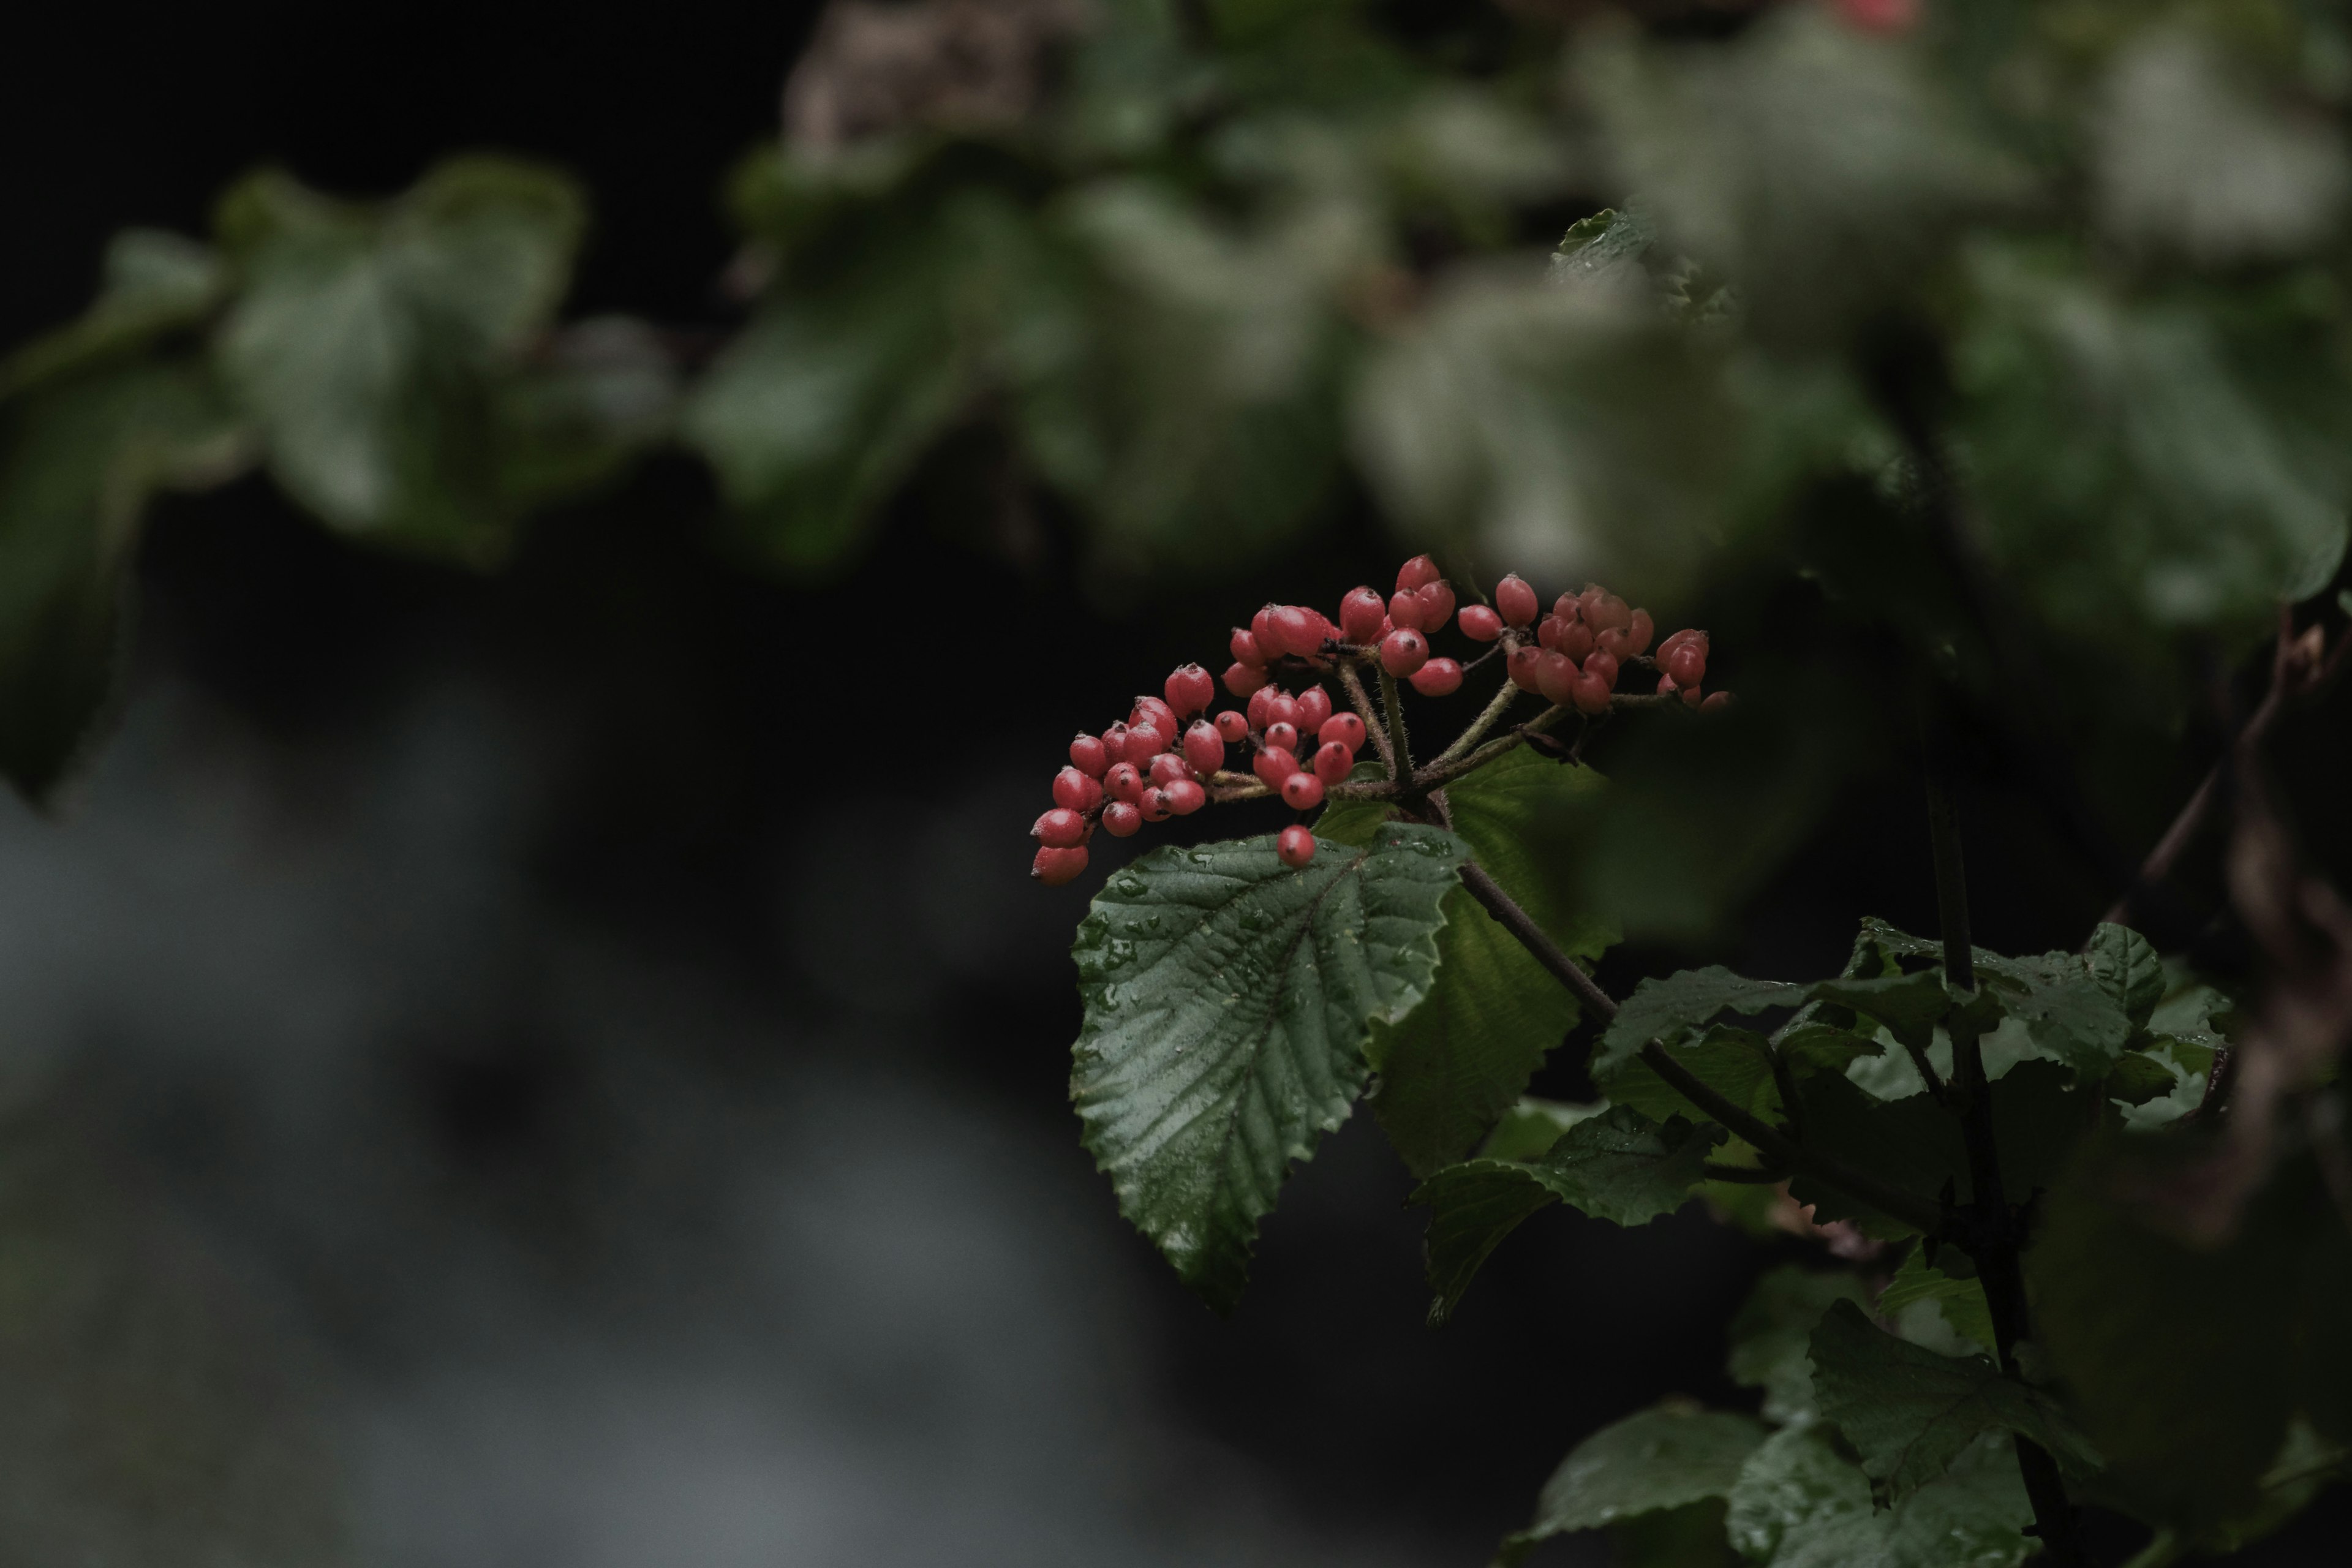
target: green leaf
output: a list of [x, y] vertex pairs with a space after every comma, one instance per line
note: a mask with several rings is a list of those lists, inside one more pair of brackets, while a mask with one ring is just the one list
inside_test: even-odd
[[1680, 972], [1664, 979], [1643, 978], [1610, 1024], [1595, 1051], [1591, 1069], [1595, 1081], [1605, 1088], [1652, 1038], [1672, 1045], [1727, 1010], [1751, 1015], [1775, 1007], [1794, 1007], [1806, 999], [1803, 986], [1777, 982], [1750, 980], [1717, 965]]
[[1646, 286], [1647, 278], [1642, 264], [1654, 239], [1653, 226], [1642, 216], [1605, 209], [1571, 226], [1550, 258], [1546, 277], [1558, 286], [1617, 289]]
[[2129, 928], [2104, 922], [2097, 927], [2085, 952], [2093, 980], [2136, 1028], [2146, 1028], [2155, 1008], [2163, 998], [2168, 985], [2162, 960], [2147, 939]]
[[[1376, 1025], [1366, 1055], [1380, 1079], [1367, 1102], [1410, 1171], [1423, 1176], [1466, 1154], [1517, 1098], [1543, 1058], [1576, 1023], [1575, 999], [1464, 889], [1448, 893], [1437, 978], [1424, 1000], [1398, 1025]], [[1527, 847], [1535, 824], [1601, 787], [1599, 775], [1585, 768], [1566, 767], [1523, 750], [1507, 754], [1447, 789], [1453, 829], [1467, 841], [1477, 862], [1573, 958], [1596, 959], [1616, 938], [1609, 921], [1576, 911]]]
[[1782, 1568], [2014, 1568], [2034, 1547], [2021, 1531], [2032, 1517], [2009, 1441], [1996, 1436], [1978, 1438], [1941, 1478], [1904, 1498], [1891, 1511], [1874, 1511], [1869, 1477], [1836, 1449], [1822, 1427], [1799, 1427], [1778, 1433], [1750, 1457], [1730, 1495], [1726, 1531], [1748, 1558]]
[[1989, 1360], [1942, 1356], [1880, 1331], [1851, 1302], [1833, 1305], [1811, 1335], [1815, 1391], [1822, 1416], [1835, 1424], [1860, 1454], [1864, 1472], [1885, 1482], [1896, 1501], [1943, 1475], [1956, 1458], [1987, 1431], [2005, 1431], [2027, 1436], [2049, 1450], [2065, 1469], [2081, 1476], [2099, 1468], [2097, 1454], [2050, 1396], [2004, 1377]]
[[[1677, 1047], [1672, 1052], [1679, 1063], [1738, 1106], [1770, 1120], [1777, 1118], [1780, 1101], [1772, 1071], [1769, 1049], [1763, 1037], [1748, 1030], [1717, 1026], [1698, 1040]], [[1704, 1120], [1708, 1115], [1636, 1056], [1608, 1079], [1611, 1103], [1628, 1106], [1658, 1121], [1678, 1115]]]
[[217, 340], [220, 363], [241, 404], [262, 430], [271, 473], [295, 500], [334, 527], [362, 536], [481, 564], [503, 555], [520, 511], [501, 471], [509, 437], [497, 420], [499, 384], [552, 321], [585, 221], [584, 202], [568, 179], [535, 165], [480, 157], [442, 163], [400, 198], [374, 208], [334, 202], [273, 173], [248, 178], [224, 199], [217, 226], [243, 285]]
[[2023, 1021], [2035, 1046], [2052, 1059], [2064, 1063], [2087, 1080], [2104, 1077], [2129, 1042], [2135, 1024], [2105, 985], [2094, 976], [2085, 959], [2074, 954], [2051, 953], [2037, 959], [2012, 959], [1979, 952], [1975, 963], [1986, 991], [1999, 999], [2005, 1013]]
[[0, 367], [0, 396], [13, 395], [63, 376], [123, 361], [167, 334], [200, 324], [224, 299], [227, 277], [215, 253], [195, 241], [161, 231], [131, 228], [114, 235], [106, 250], [100, 296], [80, 319], [13, 352]]
[[1862, 1281], [1849, 1272], [1818, 1272], [1786, 1264], [1762, 1275], [1729, 1326], [1730, 1349], [1726, 1370], [1738, 1384], [1764, 1389], [1762, 1414], [1775, 1423], [1807, 1423], [1815, 1416], [1810, 1342], [1813, 1328], [1832, 1304], [1843, 1300], [1861, 1304], [1866, 1300]]
[[1551, 1149], [1567, 1131], [1609, 1109], [1605, 1100], [1585, 1106], [1524, 1096], [1504, 1113], [1479, 1151], [1478, 1158], [1530, 1162], [1540, 1158]]
[[1272, 1206], [1288, 1167], [1344, 1119], [1366, 1073], [1360, 1052], [1373, 1020], [1397, 1016], [1423, 995], [1433, 975], [1442, 899], [1467, 847], [1439, 829], [1392, 825], [1369, 847], [1325, 845], [1309, 868], [1292, 872], [1276, 858], [1272, 837], [1193, 848], [1160, 848], [1113, 877], [1080, 927], [1075, 951], [1087, 1016], [1076, 1049], [1072, 1087], [1088, 1149], [1113, 1181], [1124, 1215], [1158, 1245], [1186, 1282], [1221, 1310], [1238, 1300], [1258, 1221]]
[[[1334, 843], [1360, 845], [1370, 842], [1382, 825], [1396, 818], [1396, 808], [1388, 801], [1370, 799], [1341, 799], [1329, 801], [1314, 824], [1317, 837]], [[1369, 758], [1356, 763], [1349, 773], [1349, 782], [1385, 780], [1387, 769], [1378, 760]]]
[[[1791, 1557], [1805, 1555], [1822, 1536], [1838, 1536], [1857, 1545], [1875, 1532], [1871, 1479], [1851, 1460], [1839, 1453], [1823, 1427], [1806, 1424], [1777, 1432], [1749, 1456], [1727, 1497], [1727, 1532], [1731, 1543], [1751, 1561], [1776, 1562], [1785, 1542], [1792, 1545]], [[1847, 1560], [1857, 1563], [1874, 1560], [1857, 1552]]]
[[1429, 1313], [1433, 1326], [1448, 1317], [1486, 1258], [1522, 1220], [1558, 1201], [1620, 1226], [1640, 1225], [1682, 1207], [1708, 1152], [1722, 1137], [1719, 1128], [1697, 1128], [1678, 1121], [1656, 1128], [1631, 1110], [1614, 1108], [1570, 1128], [1541, 1160], [1530, 1163], [1483, 1158], [1440, 1170], [1421, 1184], [1407, 1201], [1433, 1208], [1427, 1241], [1429, 1279], [1437, 1295]]
[[1823, 981], [1811, 987], [1811, 999], [1852, 1009], [1881, 1023], [1901, 1042], [1925, 1045], [1950, 1008], [1951, 1000], [1938, 971], [1924, 971], [1917, 973]]
[[1962, 1347], [1935, 1343], [1911, 1331], [1916, 1320], [1906, 1317], [1916, 1309], [1934, 1314], [1946, 1340], [1957, 1336], [1977, 1353], [1990, 1354], [1995, 1347], [1995, 1336], [1981, 1281], [1975, 1278], [1955, 1278], [1928, 1264], [1924, 1247], [1914, 1247], [1877, 1300], [1877, 1312], [1909, 1338], [1947, 1353], [1958, 1353]]
[[1738, 1480], [1743, 1465], [1765, 1437], [1765, 1427], [1750, 1416], [1702, 1410], [1685, 1402], [1669, 1402], [1616, 1423], [1587, 1438], [1570, 1453], [1542, 1489], [1532, 1525], [1506, 1540], [1497, 1562], [1517, 1563], [1534, 1545], [1560, 1533], [1604, 1527], [1647, 1514], [1726, 1496]]

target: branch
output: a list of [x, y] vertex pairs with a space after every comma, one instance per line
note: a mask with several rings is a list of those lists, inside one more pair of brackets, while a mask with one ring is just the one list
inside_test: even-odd
[[1337, 666], [1337, 673], [1353, 706], [1361, 719], [1392, 780], [1397, 776], [1398, 767], [1396, 756], [1385, 728], [1352, 665], [1343, 661]]
[[1562, 982], [1594, 1015], [1605, 1020], [1615, 1017], [1619, 1005], [1495, 882], [1490, 874], [1474, 861], [1465, 861], [1460, 868], [1463, 884], [1499, 923], [1503, 924], [1542, 965]]
[[[1480, 737], [1498, 721], [1520, 693], [1520, 688], [1508, 677], [1507, 668], [1500, 688], [1478, 718], [1450, 745], [1433, 760], [1436, 764], [1445, 764], [1458, 760], [1468, 753]], [[1507, 658], [1508, 652], [1517, 645], [1517, 636], [1507, 633], [1496, 646]]]
[[1412, 773], [1408, 738], [1403, 721], [1401, 696], [1394, 678], [1382, 667], [1379, 675], [1381, 706], [1387, 727], [1391, 777], [1402, 781]]

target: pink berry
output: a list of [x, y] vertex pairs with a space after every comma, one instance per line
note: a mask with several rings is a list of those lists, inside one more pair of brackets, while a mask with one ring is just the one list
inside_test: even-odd
[[1163, 794], [1170, 810], [1176, 816], [1187, 816], [1201, 809], [1207, 802], [1206, 793], [1202, 784], [1192, 779], [1179, 780], [1165, 786]]
[[1387, 612], [1385, 603], [1376, 590], [1365, 585], [1352, 590], [1340, 601], [1340, 629], [1345, 639], [1351, 643], [1368, 645], [1376, 642], [1381, 634], [1381, 627]]
[[1101, 784], [1075, 766], [1067, 766], [1057, 773], [1053, 787], [1053, 796], [1057, 805], [1081, 813], [1091, 811], [1100, 803], [1104, 794]]
[[1593, 674], [1584, 673], [1578, 675], [1572, 684], [1572, 702], [1578, 710], [1589, 716], [1596, 716], [1608, 710], [1611, 705], [1611, 692], [1608, 685]]
[[1249, 631], [1268, 665], [1284, 656], [1285, 650], [1282, 640], [1274, 627], [1274, 616], [1282, 607], [1269, 602], [1253, 616]]
[[1302, 733], [1316, 734], [1333, 711], [1332, 700], [1320, 686], [1311, 688], [1297, 696], [1295, 722]]
[[1313, 861], [1317, 848], [1317, 841], [1311, 832], [1303, 826], [1294, 825], [1284, 829], [1277, 840], [1277, 854], [1283, 864], [1296, 869], [1303, 869]]
[[1699, 684], [1693, 683], [1684, 687], [1680, 693], [1682, 701], [1687, 706], [1695, 708], [1702, 708], [1707, 695]]
[[1033, 826], [1031, 836], [1050, 847], [1066, 847], [1082, 843], [1086, 833], [1086, 823], [1080, 812], [1064, 807], [1056, 807], [1043, 814]]
[[1705, 696], [1699, 705], [1702, 711], [1717, 711], [1729, 707], [1732, 703], [1732, 695], [1727, 691], [1718, 690]]
[[1082, 732], [1071, 742], [1068, 752], [1072, 763], [1079, 772], [1092, 778], [1100, 779], [1111, 761], [1102, 740]]
[[1548, 650], [1557, 650], [1570, 623], [1556, 616], [1545, 616], [1538, 626], [1537, 634], [1538, 646]]
[[1580, 673], [1575, 664], [1565, 655], [1554, 650], [1544, 650], [1538, 657], [1535, 674], [1538, 690], [1548, 700], [1556, 704], [1566, 704], [1572, 700], [1573, 684]]
[[1500, 636], [1504, 626], [1502, 619], [1493, 608], [1484, 605], [1469, 605], [1460, 611], [1458, 624], [1463, 633], [1471, 639], [1484, 643], [1495, 642]]
[[1147, 724], [1138, 728], [1131, 728], [1127, 731], [1121, 753], [1122, 759], [1140, 768], [1148, 765], [1150, 760], [1166, 749], [1168, 739], [1155, 725]]
[[1620, 670], [1619, 661], [1606, 651], [1596, 649], [1583, 660], [1582, 668], [1585, 674], [1600, 679], [1605, 688], [1613, 690]]
[[1680, 689], [1670, 676], [1661, 675], [1656, 689], [1657, 695], [1664, 696], [1675, 695]]
[[1266, 705], [1267, 725], [1269, 731], [1274, 724], [1296, 725], [1297, 714], [1297, 701], [1287, 694], [1277, 690]]
[[1336, 743], [1344, 747], [1351, 757], [1361, 749], [1366, 738], [1365, 727], [1360, 716], [1352, 712], [1333, 714], [1319, 726], [1317, 732], [1318, 741], [1326, 744]]
[[1150, 759], [1147, 775], [1150, 784], [1163, 788], [1176, 782], [1192, 776], [1192, 766], [1183, 757], [1172, 752], [1164, 752]]
[[1252, 694], [1246, 705], [1246, 716], [1249, 728], [1254, 731], [1261, 731], [1273, 721], [1270, 708], [1275, 700], [1283, 694], [1278, 688], [1268, 686]]
[[1247, 716], [1241, 710], [1228, 709], [1219, 713], [1215, 720], [1215, 729], [1220, 738], [1227, 743], [1238, 743], [1245, 739], [1252, 727]]
[[1415, 593], [1414, 597], [1421, 608], [1422, 617], [1420, 627], [1425, 634], [1442, 630], [1453, 616], [1456, 602], [1455, 596], [1449, 584], [1441, 580], [1424, 585]]
[[1205, 710], [1214, 700], [1216, 685], [1206, 670], [1197, 664], [1188, 664], [1174, 670], [1167, 679], [1164, 689], [1168, 705], [1175, 716], [1183, 717]]
[[1514, 573], [1506, 576], [1497, 584], [1495, 595], [1496, 610], [1502, 621], [1508, 626], [1522, 627], [1535, 621], [1538, 609], [1538, 601], [1533, 589]]
[[1654, 633], [1654, 621], [1647, 609], [1635, 609], [1632, 614], [1627, 633], [1627, 655], [1637, 658], [1648, 650]]
[[[1554, 603], [1552, 614], [1565, 622], [1575, 622], [1583, 619], [1584, 596], [1575, 592], [1567, 592], [1559, 595]], [[1587, 589], [1588, 593], [1597, 592], [1597, 589]]]
[[1424, 608], [1414, 593], [1401, 591], [1391, 598], [1388, 608], [1388, 617], [1394, 627], [1422, 630]]
[[1426, 554], [1420, 554], [1406, 562], [1400, 569], [1396, 582], [1397, 591], [1404, 593], [1413, 593], [1440, 578], [1441, 573], [1433, 560]]
[[1267, 746], [1279, 748], [1295, 752], [1297, 748], [1299, 734], [1298, 729], [1294, 724], [1278, 721], [1268, 725], [1265, 732], [1265, 740]]
[[1299, 772], [1290, 775], [1280, 786], [1280, 794], [1286, 804], [1295, 810], [1308, 810], [1321, 804], [1325, 795], [1325, 784], [1314, 773]]
[[1139, 806], [1129, 802], [1115, 800], [1104, 807], [1100, 820], [1105, 830], [1117, 837], [1130, 837], [1139, 831], [1144, 820]]
[[1228, 668], [1223, 677], [1223, 682], [1229, 693], [1237, 698], [1245, 698], [1265, 686], [1268, 679], [1264, 668], [1237, 661]]
[[1295, 754], [1282, 748], [1267, 747], [1258, 752], [1253, 761], [1253, 770], [1258, 778], [1271, 789], [1278, 789], [1285, 779], [1298, 770]]
[[1631, 627], [1632, 611], [1626, 601], [1612, 594], [1602, 593], [1595, 598], [1585, 601], [1582, 619], [1597, 632], [1610, 629], [1623, 631]]
[[1703, 681], [1706, 666], [1706, 653], [1695, 643], [1685, 643], [1665, 657], [1662, 662], [1664, 672], [1675, 679], [1679, 686], [1685, 688], [1696, 687]]
[[1581, 621], [1566, 623], [1557, 644], [1558, 650], [1571, 659], [1581, 663], [1594, 649], [1597, 638], [1591, 626]]
[[1231, 655], [1236, 663], [1262, 669], [1269, 660], [1251, 631], [1236, 626], [1232, 631], [1229, 645]]
[[1328, 625], [1318, 614], [1304, 606], [1286, 605], [1278, 607], [1270, 618], [1270, 625], [1284, 651], [1295, 657], [1307, 658], [1319, 657]]
[[1114, 802], [1133, 805], [1140, 798], [1144, 786], [1143, 776], [1133, 763], [1122, 762], [1112, 766], [1106, 774], [1104, 784], [1106, 792]]
[[1328, 785], [1347, 780], [1354, 764], [1354, 754], [1346, 746], [1331, 741], [1320, 746], [1314, 755], [1313, 773]]
[[1174, 814], [1168, 801], [1165, 790], [1157, 786], [1145, 790], [1139, 805], [1144, 822], [1155, 823], [1166, 820]]
[[1045, 847], [1035, 852], [1030, 876], [1046, 886], [1060, 886], [1073, 880], [1086, 869], [1088, 859], [1087, 850], [1081, 845], [1063, 847]]
[[1627, 632], [1612, 628], [1601, 630], [1596, 635], [1595, 643], [1599, 650], [1620, 661], [1629, 656], [1631, 639]]
[[1213, 773], [1222, 767], [1224, 762], [1226, 742], [1220, 733], [1218, 726], [1205, 720], [1196, 720], [1185, 731], [1182, 743], [1184, 760], [1200, 773]]
[[1656, 656], [1662, 661], [1676, 648], [1702, 637], [1705, 634], [1695, 628], [1684, 628], [1669, 635], [1657, 647]]
[[1148, 723], [1160, 730], [1164, 736], [1172, 736], [1180, 731], [1181, 727], [1176, 721], [1176, 715], [1167, 703], [1155, 696], [1144, 695], [1138, 697], [1127, 721], [1130, 729]]
[[1107, 755], [1113, 764], [1124, 760], [1128, 742], [1129, 727], [1123, 721], [1113, 724], [1103, 732], [1101, 739]]
[[1435, 697], [1449, 695], [1459, 689], [1463, 680], [1462, 666], [1455, 660], [1444, 657], [1431, 659], [1412, 674], [1410, 680], [1415, 690], [1425, 696]]
[[1506, 668], [1509, 679], [1523, 690], [1534, 693], [1540, 690], [1537, 674], [1539, 664], [1547, 650], [1532, 646], [1523, 646], [1512, 650], [1507, 657]]
[[1430, 658], [1427, 641], [1418, 630], [1401, 626], [1390, 634], [1380, 646], [1380, 661], [1382, 668], [1392, 677], [1407, 677], [1423, 666]]

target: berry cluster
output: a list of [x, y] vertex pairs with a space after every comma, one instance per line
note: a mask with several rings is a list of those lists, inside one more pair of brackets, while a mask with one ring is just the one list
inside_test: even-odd
[[[1367, 712], [1340, 711], [1319, 683], [1291, 692], [1276, 677], [1339, 671], [1355, 701], [1365, 696], [1352, 670], [1370, 664], [1426, 697], [1450, 696], [1465, 682], [1465, 664], [1433, 653], [1430, 639], [1453, 621], [1475, 643], [1496, 645], [1470, 666], [1499, 652], [1512, 684], [1591, 717], [1609, 710], [1622, 669], [1634, 664], [1659, 668], [1658, 695], [1711, 710], [1728, 702], [1727, 694], [1703, 692], [1708, 647], [1705, 631], [1676, 631], [1649, 658], [1653, 617], [1596, 585], [1559, 596], [1538, 625], [1539, 600], [1516, 574], [1501, 579], [1493, 603], [1463, 606], [1430, 556], [1405, 562], [1390, 596], [1361, 585], [1342, 597], [1336, 623], [1308, 606], [1268, 605], [1232, 635], [1223, 686], [1244, 706], [1209, 714], [1217, 685], [1202, 667], [1190, 663], [1170, 673], [1160, 697], [1139, 696], [1127, 718], [1098, 734], [1079, 733], [1053, 787], [1054, 806], [1035, 821], [1033, 876], [1049, 885], [1066, 883], [1087, 868], [1088, 841], [1097, 827], [1124, 838], [1146, 824], [1195, 812], [1212, 799], [1259, 795], [1246, 774], [1225, 772], [1229, 747], [1243, 746], [1258, 784], [1302, 814], [1324, 803], [1328, 789], [1347, 780], [1368, 737]], [[1303, 868], [1316, 855], [1316, 838], [1305, 826], [1292, 825], [1276, 840], [1283, 863]]]

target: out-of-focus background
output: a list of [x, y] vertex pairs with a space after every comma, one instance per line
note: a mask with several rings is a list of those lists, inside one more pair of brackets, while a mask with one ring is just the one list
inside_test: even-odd
[[[1411, 1180], [1360, 1115], [1286, 1190], [1238, 1313], [1212, 1318], [1125, 1225], [1079, 1144], [1065, 1087], [1077, 1011], [1066, 944], [1089, 888], [1035, 889], [1024, 835], [1066, 738], [1184, 658], [1219, 662], [1224, 627], [1267, 595], [1328, 602], [1405, 553], [1357, 496], [1250, 566], [1108, 593], [1055, 533], [1001, 549], [999, 501], [950, 477], [897, 503], [872, 546], [830, 578], [787, 580], [740, 560], [698, 466], [660, 457], [619, 489], [534, 526], [506, 571], [484, 576], [372, 552], [321, 532], [260, 479], [160, 505], [142, 549], [132, 684], [116, 731], [51, 814], [0, 805], [0, 1563], [734, 1568], [756, 1564], [1473, 1564], [1522, 1521], [1547, 1471], [1580, 1436], [1671, 1391], [1728, 1403], [1719, 1326], [1759, 1269], [1798, 1250], [1684, 1215], [1631, 1233], [1553, 1210], [1498, 1256], [1448, 1329], [1428, 1331]], [[0, 339], [16, 343], [82, 309], [107, 236], [131, 223], [201, 233], [217, 191], [261, 163], [336, 193], [389, 194], [453, 151], [505, 149], [574, 170], [596, 202], [570, 313], [624, 310], [686, 328], [733, 324], [721, 175], [777, 128], [779, 91], [815, 13], [682, 3], [628, 13], [485, 1], [466, 6], [121, 5], [16, 17], [0, 66], [12, 241], [0, 257]], [[1691, 955], [1785, 974], [1837, 963], [1859, 911], [1929, 925], [1925, 835], [1901, 790], [1841, 781], [1807, 853], [1703, 939], [1612, 955], [1614, 976]], [[1989, 943], [2068, 946], [2109, 892], [1994, 773], [1980, 810]], [[2269, 1564], [2336, 1562], [2346, 1518], [2335, 1505], [2261, 1550]], [[1597, 1560], [1601, 1542], [1555, 1542], [1547, 1561]], [[1576, 1095], [1572, 1066], [1537, 1087]]]

